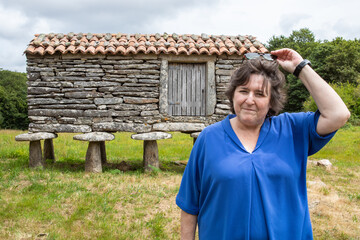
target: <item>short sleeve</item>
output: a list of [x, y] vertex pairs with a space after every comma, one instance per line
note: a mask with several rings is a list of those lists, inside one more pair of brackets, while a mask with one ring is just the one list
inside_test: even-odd
[[308, 154], [309, 156], [314, 154], [323, 148], [331, 139], [334, 135], [335, 135], [336, 131], [333, 132], [324, 136], [320, 136], [316, 131], [317, 124], [320, 116], [320, 113], [318, 109], [315, 113], [311, 113], [309, 116], [309, 149]]
[[190, 214], [194, 215], [198, 215], [199, 211], [200, 186], [200, 164], [204, 157], [204, 141], [205, 135], [203, 130], [199, 136], [196, 141], [191, 152], [187, 165], [184, 172], [180, 187], [179, 192], [176, 198], [176, 204], [184, 211]]

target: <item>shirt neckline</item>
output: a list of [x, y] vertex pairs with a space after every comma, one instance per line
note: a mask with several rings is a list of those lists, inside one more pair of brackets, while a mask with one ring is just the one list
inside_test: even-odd
[[244, 151], [250, 154], [252, 154], [256, 152], [256, 151], [261, 145], [264, 141], [270, 129], [270, 118], [265, 118], [264, 122], [261, 127], [259, 136], [256, 145], [254, 149], [251, 153], [248, 151], [246, 149], [242, 144], [238, 137], [237, 136], [231, 125], [230, 121], [229, 120], [237, 116], [234, 114], [230, 114], [222, 121], [222, 125], [225, 131], [230, 138]]

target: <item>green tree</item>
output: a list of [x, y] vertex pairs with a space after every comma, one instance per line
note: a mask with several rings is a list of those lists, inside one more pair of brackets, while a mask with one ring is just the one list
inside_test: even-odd
[[360, 44], [359, 40], [345, 40], [339, 37], [330, 42], [326, 41], [313, 49], [309, 58], [313, 63], [313, 68], [327, 81], [333, 83], [353, 83], [357, 85], [357, 79], [359, 78], [360, 68]]
[[274, 36], [269, 39], [267, 46], [268, 50], [274, 50], [284, 48], [290, 48], [295, 50], [296, 51], [305, 58], [309, 58], [308, 57], [311, 53], [311, 49], [316, 46], [320, 43], [319, 41], [315, 41], [315, 36], [313, 32], [312, 32], [307, 28], [303, 28], [299, 30], [295, 30], [290, 34], [289, 38], [282, 35], [277, 37], [278, 36]]
[[26, 83], [27, 79], [25, 73], [21, 73], [4, 70], [0, 70], [0, 128], [15, 129], [28, 129], [27, 106], [27, 87]]

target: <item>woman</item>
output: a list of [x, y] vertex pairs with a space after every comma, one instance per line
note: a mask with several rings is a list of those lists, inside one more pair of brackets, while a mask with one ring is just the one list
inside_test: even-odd
[[[205, 128], [197, 139], [186, 167], [176, 202], [181, 209], [181, 239], [194, 239], [197, 224], [199, 225], [199, 239], [312, 239], [312, 232], [307, 201], [306, 180], [306, 165], [307, 157], [319, 151], [333, 136], [336, 130], [345, 124], [350, 114], [345, 104], [332, 88], [320, 77], [298, 53], [290, 49], [281, 49], [270, 53], [278, 59], [272, 61], [260, 55], [255, 59], [249, 60], [233, 74], [226, 94], [230, 101], [232, 114], [222, 121]], [[285, 100], [283, 89], [285, 81], [278, 65], [288, 72], [293, 73], [300, 78], [317, 104], [319, 111], [312, 113], [286, 113], [275, 116], [281, 110]]]

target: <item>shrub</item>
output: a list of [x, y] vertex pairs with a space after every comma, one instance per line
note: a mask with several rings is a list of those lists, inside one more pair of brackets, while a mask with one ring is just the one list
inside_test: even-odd
[[[350, 123], [354, 125], [360, 125], [360, 118], [359, 120], [360, 114], [360, 84], [358, 85], [350, 83], [338, 83], [336, 84], [330, 84], [331, 87], [337, 92], [344, 102], [352, 114], [350, 119], [349, 122]], [[315, 102], [311, 96], [309, 96], [303, 105], [303, 109], [306, 111], [316, 111], [317, 109]]]

